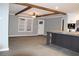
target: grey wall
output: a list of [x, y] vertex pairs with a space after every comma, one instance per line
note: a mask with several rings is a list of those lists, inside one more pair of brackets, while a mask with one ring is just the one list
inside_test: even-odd
[[64, 32], [67, 32], [67, 15], [50, 15], [52, 16], [41, 17], [38, 19], [44, 19], [45, 21], [45, 30], [44, 31], [46, 35], [46, 33], [52, 31], [50, 32], [57, 31], [63, 31], [61, 29], [62, 25], [62, 21], [64, 18]]
[[11, 15], [9, 17], [9, 22], [10, 20], [9, 25], [9, 35], [13, 35], [18, 36], [16, 35], [20, 35], [24, 36], [22, 35], [26, 36], [30, 35], [28, 36], [37, 34], [38, 30], [38, 20], [41, 20], [39, 19], [44, 20], [45, 20], [44, 31], [45, 35], [48, 31], [61, 31], [61, 27], [62, 25], [61, 20], [64, 19], [64, 31], [67, 31], [67, 15], [63, 16], [64, 15], [55, 15], [44, 17], [37, 18], [34, 20], [33, 27], [33, 32], [18, 32], [18, 19], [17, 21], [18, 17], [17, 16]]
[[48, 18], [50, 19], [45, 19], [45, 30], [48, 31], [61, 31], [61, 18]]
[[4, 3], [0, 3], [0, 51], [3, 50], [7, 50], [8, 48], [8, 21], [9, 9], [9, 4]]
[[9, 35], [15, 36], [13, 35], [18, 36], [25, 36], [32, 35], [36, 35], [37, 33], [38, 28], [37, 30], [38, 27], [38, 22], [35, 18], [33, 21], [33, 32], [18, 32], [18, 16], [10, 15], [9, 18]]

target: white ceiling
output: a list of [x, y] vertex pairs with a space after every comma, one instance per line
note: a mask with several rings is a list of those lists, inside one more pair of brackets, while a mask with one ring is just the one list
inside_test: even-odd
[[[79, 12], [79, 3], [31, 3], [33, 4], [41, 6], [52, 9], [56, 9], [57, 6], [59, 8], [57, 10], [67, 13], [78, 12]], [[27, 7], [28, 6], [23, 6], [15, 4], [10, 4], [10, 14], [14, 14]], [[31, 9], [22, 13], [26, 14], [30, 14], [32, 12], [36, 12], [38, 14], [44, 14], [51, 13], [49, 11], [45, 11], [40, 9], [32, 8], [34, 9]]]

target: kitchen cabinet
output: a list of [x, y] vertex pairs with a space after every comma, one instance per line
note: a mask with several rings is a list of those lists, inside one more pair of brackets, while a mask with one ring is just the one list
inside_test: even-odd
[[48, 42], [50, 39], [50, 35], [48, 34], [51, 34], [51, 43], [49, 41], [49, 44], [54, 44], [60, 46], [74, 51], [79, 52], [79, 37], [77, 36], [69, 35], [65, 34], [57, 33], [48, 32], [47, 35], [48, 39], [47, 37]]

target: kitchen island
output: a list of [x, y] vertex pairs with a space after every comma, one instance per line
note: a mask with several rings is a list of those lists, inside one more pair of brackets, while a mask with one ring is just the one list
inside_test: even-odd
[[79, 52], [79, 32], [47, 32], [47, 45], [53, 44], [66, 48], [74, 51]]

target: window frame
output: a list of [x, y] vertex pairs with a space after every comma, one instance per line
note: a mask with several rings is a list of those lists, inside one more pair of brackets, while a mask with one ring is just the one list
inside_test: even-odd
[[[18, 17], [18, 32], [33, 32], [33, 18], [28, 18], [24, 17]], [[24, 26], [24, 31], [20, 31], [19, 29], [20, 27], [20, 23], [21, 19], [20, 18], [21, 18], [25, 19]], [[27, 27], [28, 23], [26, 22], [30, 19], [31, 19], [32, 23], [31, 24], [31, 30], [29, 31], [27, 31]]]

